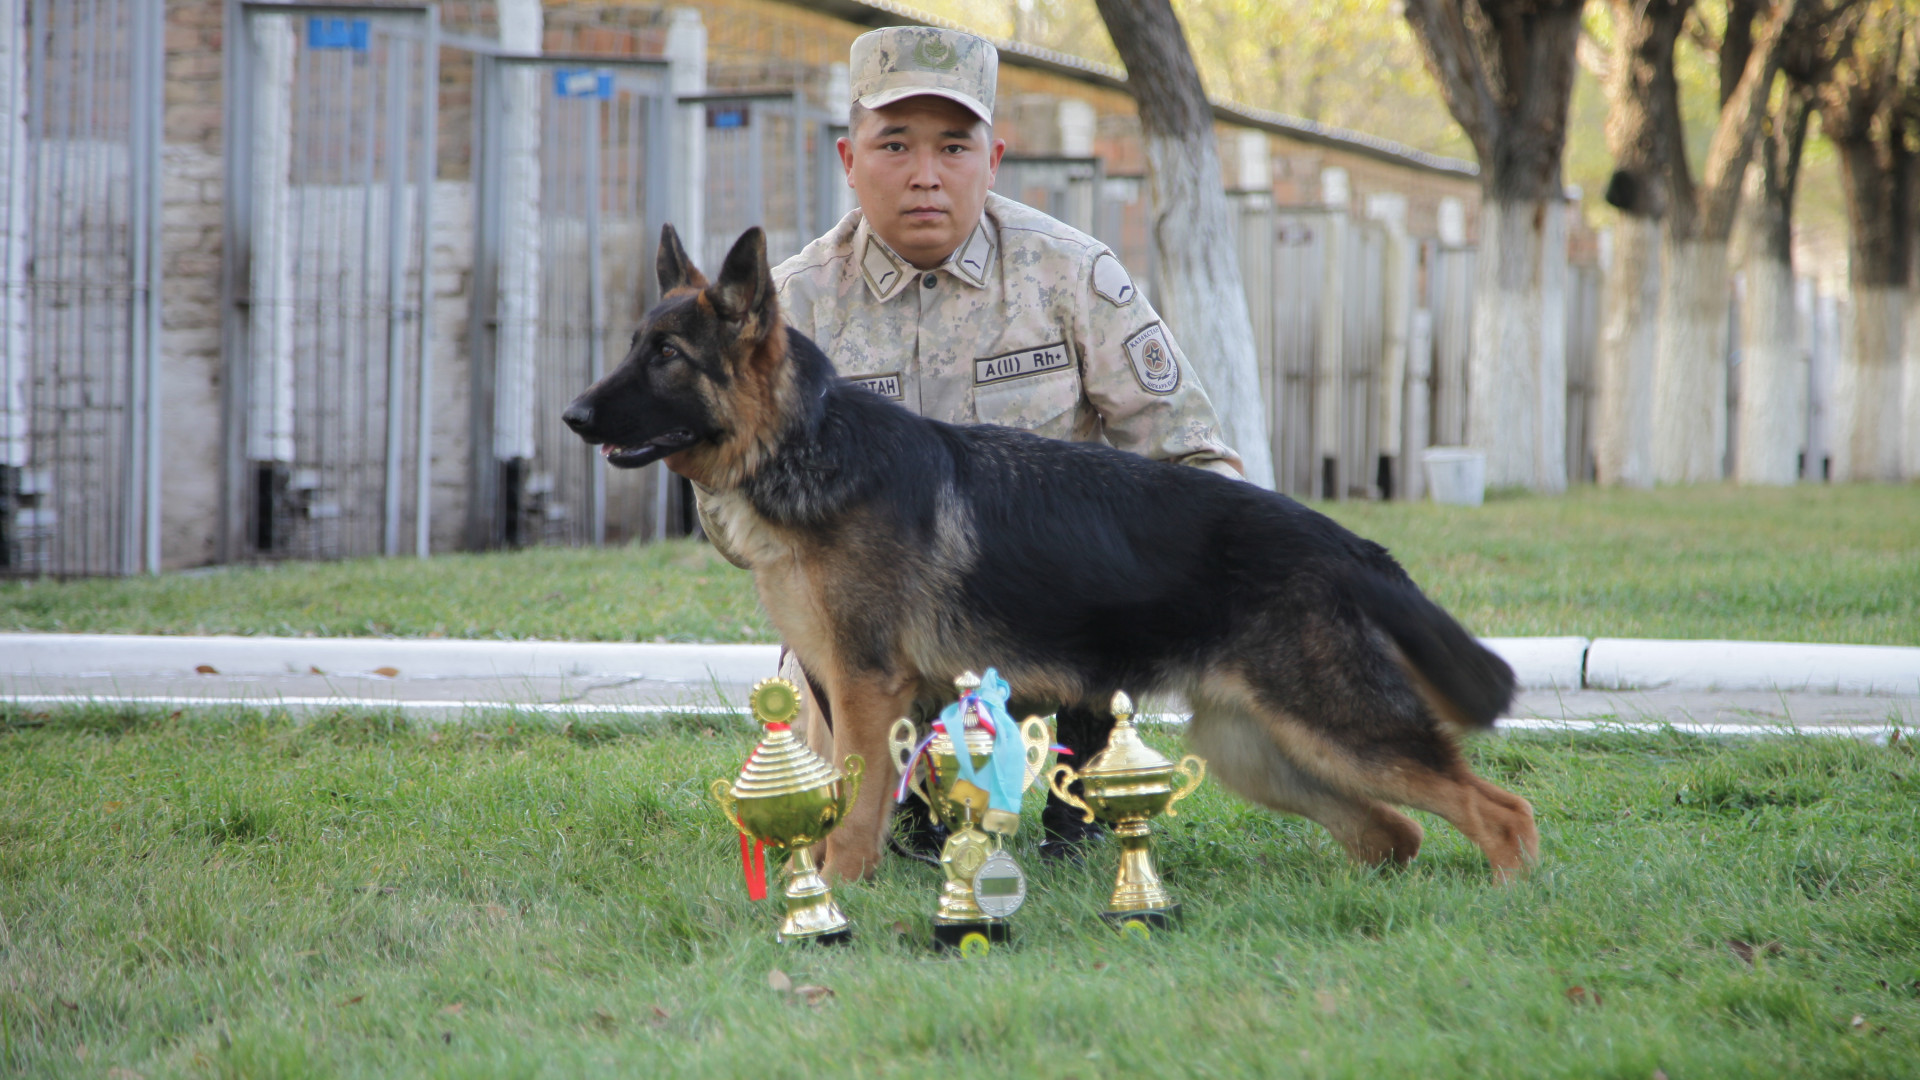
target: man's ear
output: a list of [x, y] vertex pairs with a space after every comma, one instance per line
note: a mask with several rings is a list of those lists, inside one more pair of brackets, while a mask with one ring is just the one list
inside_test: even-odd
[[754, 322], [763, 335], [772, 322], [767, 316], [774, 305], [775, 292], [766, 253], [765, 233], [757, 225], [741, 235], [725, 259], [718, 281], [709, 291], [716, 312], [729, 321], [743, 323]]
[[672, 224], [663, 226], [656, 262], [656, 270], [662, 294], [666, 294], [682, 288], [705, 289], [709, 281], [690, 260]]

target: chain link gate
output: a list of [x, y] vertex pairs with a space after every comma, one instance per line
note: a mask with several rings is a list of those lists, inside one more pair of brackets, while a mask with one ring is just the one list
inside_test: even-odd
[[653, 255], [671, 204], [670, 69], [666, 61], [605, 57], [476, 57], [476, 237], [471, 339], [474, 343], [474, 470], [469, 531], [473, 547], [517, 546], [534, 543], [591, 544], [660, 533], [656, 510], [666, 474], [658, 464], [637, 472], [614, 471], [559, 420], [565, 405], [625, 355], [627, 340], [657, 295]]
[[239, 4], [238, 39], [228, 42], [227, 121], [225, 320], [227, 464], [223, 495], [222, 558], [324, 558], [401, 553], [409, 525], [416, 554], [427, 553], [430, 320], [425, 317], [437, 107], [438, 23], [433, 7], [255, 3]]
[[161, 0], [27, 0], [5, 5], [0, 24], [0, 300], [0, 576], [122, 574], [159, 568], [157, 397], [159, 310], [159, 150], [163, 41]]

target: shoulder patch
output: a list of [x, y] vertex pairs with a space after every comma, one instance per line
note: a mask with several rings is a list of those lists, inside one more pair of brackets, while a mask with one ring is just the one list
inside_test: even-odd
[[1127, 272], [1115, 256], [1109, 252], [1101, 254], [1095, 261], [1093, 269], [1093, 288], [1100, 295], [1116, 306], [1125, 307], [1134, 297], [1135, 289]]
[[1138, 380], [1148, 392], [1161, 395], [1169, 394], [1179, 387], [1180, 373], [1172, 349], [1161, 323], [1155, 322], [1128, 338], [1123, 346]]

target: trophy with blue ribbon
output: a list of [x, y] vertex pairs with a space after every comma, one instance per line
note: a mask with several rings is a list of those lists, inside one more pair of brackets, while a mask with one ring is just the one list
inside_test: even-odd
[[1016, 725], [1006, 709], [1010, 688], [991, 667], [982, 678], [969, 671], [955, 680], [960, 700], [946, 707], [924, 737], [911, 719], [901, 718], [890, 732], [890, 749], [901, 778], [895, 799], [903, 802], [909, 790], [919, 794], [949, 834], [940, 857], [945, 876], [933, 924], [935, 945], [978, 956], [1009, 936], [1008, 919], [1026, 899], [1026, 877], [1003, 844], [1018, 830], [1023, 792], [1038, 780], [1053, 740], [1045, 720], [1032, 716]]

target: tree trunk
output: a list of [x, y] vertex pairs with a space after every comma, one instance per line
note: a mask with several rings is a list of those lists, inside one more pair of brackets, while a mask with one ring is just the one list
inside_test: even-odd
[[1742, 205], [1746, 254], [1743, 263], [1745, 290], [1741, 320], [1742, 352], [1733, 474], [1741, 484], [1785, 485], [1799, 479], [1799, 455], [1806, 447], [1809, 368], [1800, 340], [1791, 256], [1791, 213], [1799, 163], [1810, 116], [1810, 94], [1804, 89], [1792, 89], [1749, 169], [1748, 191]]
[[[1731, 289], [1728, 268], [1728, 243], [1748, 160], [1765, 116], [1766, 102], [1778, 68], [1781, 34], [1794, 12], [1797, 0], [1780, 0], [1741, 66], [1722, 69], [1725, 76], [1738, 72], [1738, 84], [1721, 88], [1722, 104], [1700, 183], [1696, 189], [1682, 153], [1675, 152], [1669, 161], [1675, 203], [1667, 219], [1662, 295], [1654, 367], [1654, 474], [1660, 483], [1707, 483], [1723, 478], [1727, 453], [1727, 371]], [[1677, 99], [1671, 106], [1674, 130], [1679, 131]], [[1732, 35], [1726, 44], [1739, 46], [1738, 35]]]
[[1730, 303], [1727, 238], [1677, 238], [1669, 235], [1663, 244], [1660, 316], [1656, 334], [1652, 427], [1655, 482], [1672, 484], [1710, 482], [1721, 479], [1727, 443], [1726, 381]]
[[1248, 479], [1270, 490], [1274, 485], [1272, 455], [1251, 320], [1244, 292], [1214, 133], [1212, 113], [1185, 37], [1168, 0], [1097, 0], [1097, 6], [1129, 74], [1127, 87], [1137, 102], [1142, 130], [1156, 243], [1157, 305], [1201, 379], [1221, 421], [1227, 441], [1240, 454]]
[[1616, 165], [1605, 199], [1621, 213], [1615, 220], [1612, 258], [1603, 281], [1603, 320], [1597, 359], [1598, 420], [1595, 440], [1597, 480], [1602, 484], [1644, 488], [1653, 485], [1652, 454], [1653, 373], [1661, 289], [1660, 228], [1670, 202], [1670, 157], [1678, 151], [1677, 112], [1667, 107], [1679, 98], [1672, 59], [1674, 46], [1691, 0], [1612, 0], [1615, 35], [1608, 73], [1607, 143]]
[[1469, 385], [1467, 444], [1487, 452], [1487, 484], [1556, 492], [1566, 488], [1565, 421], [1565, 354], [1566, 213], [1560, 172], [1579, 30], [1580, 0], [1407, 0], [1405, 12], [1453, 115], [1473, 141], [1482, 172], [1483, 196]]
[[1611, 258], [1603, 284], [1603, 318], [1598, 360], [1598, 431], [1596, 435], [1596, 466], [1599, 483], [1645, 489], [1653, 485], [1651, 446], [1653, 363], [1661, 281], [1660, 226], [1657, 218], [1622, 213], [1614, 226]]
[[1889, 143], [1877, 144], [1873, 138], [1834, 140], [1840, 155], [1848, 206], [1850, 242], [1849, 275], [1852, 297], [1852, 318], [1836, 376], [1833, 406], [1833, 480], [1897, 480], [1902, 466], [1901, 378], [1910, 232], [1908, 193], [1912, 161], [1899, 131]]

